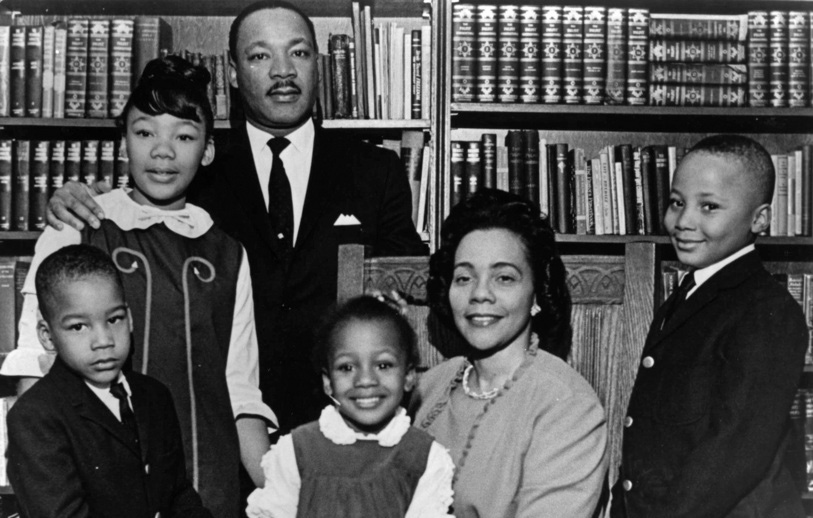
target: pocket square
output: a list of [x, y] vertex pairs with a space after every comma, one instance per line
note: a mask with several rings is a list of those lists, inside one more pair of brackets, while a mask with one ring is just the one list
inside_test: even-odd
[[334, 226], [344, 226], [361, 225], [360, 221], [353, 215], [340, 214], [340, 215], [334, 223]]

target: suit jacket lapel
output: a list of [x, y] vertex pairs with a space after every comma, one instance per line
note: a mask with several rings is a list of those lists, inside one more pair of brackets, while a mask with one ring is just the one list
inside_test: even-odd
[[69, 395], [71, 402], [79, 416], [95, 423], [120, 442], [137, 456], [141, 457], [141, 449], [138, 445], [133, 443], [132, 439], [127, 431], [113, 414], [85, 384], [81, 378], [69, 370], [61, 360], [57, 359], [51, 370], [54, 375], [55, 381], [63, 393]]
[[351, 188], [348, 184], [350, 180], [349, 171], [351, 167], [346, 158], [341, 147], [330, 140], [323, 130], [317, 127], [315, 132], [312, 162], [304, 206], [297, 239], [297, 247], [306, 240], [322, 217], [333, 217], [338, 212], [334, 207], [341, 202], [343, 190]]
[[228, 176], [234, 187], [233, 191], [238, 203], [237, 210], [241, 210], [244, 214], [245, 224], [255, 227], [256, 233], [264, 239], [276, 255], [280, 256], [280, 249], [269, 220], [267, 208], [262, 193], [246, 128], [243, 126], [237, 133], [238, 138], [230, 146], [223, 164], [228, 164], [228, 170], [221, 168], [218, 173]]
[[[686, 320], [699, 312], [716, 298], [721, 291], [732, 287], [740, 283], [749, 275], [763, 267], [755, 250], [727, 265], [699, 287], [691, 296], [678, 307], [670, 318], [664, 325], [662, 329], [656, 331], [651, 344], [648, 344], [647, 348], [655, 346], [681, 326]], [[664, 304], [657, 312], [654, 322], [660, 322], [663, 317], [663, 313], [667, 304]]]

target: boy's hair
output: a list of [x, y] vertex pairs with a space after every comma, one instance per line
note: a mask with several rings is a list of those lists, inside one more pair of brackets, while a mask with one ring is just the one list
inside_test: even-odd
[[123, 295], [124, 291], [117, 269], [109, 255], [100, 249], [90, 245], [79, 244], [65, 247], [55, 252], [44, 259], [37, 270], [35, 278], [35, 284], [40, 312], [47, 322], [54, 313], [58, 299], [58, 292], [64, 282], [73, 282], [90, 277], [103, 277], [109, 279]]
[[771, 156], [761, 144], [747, 137], [739, 135], [714, 135], [702, 139], [691, 148], [688, 154], [697, 153], [705, 153], [740, 162], [742, 169], [742, 173], [750, 175], [751, 179], [750, 183], [759, 196], [760, 204], [771, 203], [774, 191], [775, 177], [775, 172]]
[[118, 127], [124, 132], [126, 128], [127, 117], [133, 106], [144, 113], [154, 116], [168, 114], [179, 118], [204, 123], [207, 138], [211, 136], [214, 128], [214, 117], [206, 89], [211, 79], [210, 73], [203, 67], [194, 65], [179, 56], [172, 55], [150, 61], [145, 68], [120, 115], [116, 119]]
[[260, 0], [245, 7], [238, 15], [232, 23], [230, 27], [229, 38], [229, 53], [232, 60], [237, 61], [237, 41], [241, 24], [247, 17], [256, 12], [264, 10], [277, 9], [285, 9], [293, 12], [300, 16], [305, 22], [311, 37], [314, 51], [318, 53], [318, 45], [314, 25], [311, 19], [298, 7], [284, 0]]
[[387, 323], [394, 329], [398, 337], [398, 346], [404, 353], [409, 367], [416, 367], [419, 362], [419, 357], [416, 334], [409, 323], [397, 310], [385, 303], [371, 296], [361, 296], [350, 299], [342, 304], [331, 309], [324, 318], [316, 333], [316, 345], [314, 349], [314, 363], [318, 370], [323, 371], [329, 368], [329, 360], [334, 347], [335, 336], [343, 327], [353, 321]]

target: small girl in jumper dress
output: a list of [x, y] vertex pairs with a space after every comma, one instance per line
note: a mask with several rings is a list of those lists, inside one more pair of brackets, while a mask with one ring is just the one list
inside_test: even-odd
[[250, 518], [323, 517], [367, 517], [386, 518], [447, 517], [452, 498], [453, 463], [448, 452], [427, 434], [410, 425], [410, 419], [400, 405], [404, 395], [415, 387], [417, 355], [415, 334], [406, 320], [387, 304], [371, 297], [358, 297], [347, 302], [329, 315], [317, 336], [317, 360], [322, 371], [324, 391], [336, 405], [326, 407], [317, 421], [302, 426], [280, 439], [263, 458], [262, 465], [266, 480], [265, 487], [254, 491], [248, 498], [247, 514]]

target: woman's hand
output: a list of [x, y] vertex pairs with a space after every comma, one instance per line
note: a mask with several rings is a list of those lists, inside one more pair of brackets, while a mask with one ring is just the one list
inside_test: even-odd
[[95, 182], [91, 187], [75, 181], [69, 181], [62, 187], [55, 191], [48, 204], [46, 215], [47, 223], [58, 230], [62, 230], [65, 223], [81, 231], [86, 223], [95, 228], [99, 228], [101, 219], [105, 218], [104, 214], [99, 205], [94, 201], [92, 197], [111, 191], [111, 185], [106, 182]]
[[409, 302], [396, 290], [391, 290], [386, 293], [377, 289], [373, 289], [368, 294], [378, 299], [379, 301], [384, 302], [395, 308], [403, 316], [407, 316], [409, 309]]

